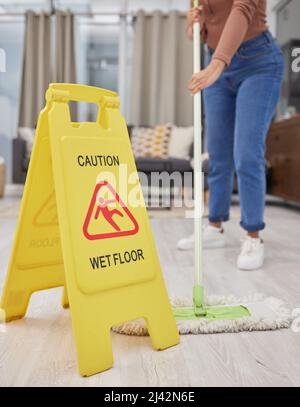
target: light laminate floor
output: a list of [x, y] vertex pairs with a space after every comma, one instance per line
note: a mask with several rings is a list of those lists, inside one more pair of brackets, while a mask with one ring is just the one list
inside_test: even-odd
[[[6, 332], [0, 332], [0, 386], [226, 386], [300, 386], [300, 334], [288, 329], [280, 331], [192, 336], [182, 336], [180, 346], [161, 352], [153, 351], [148, 338], [136, 338], [112, 334], [115, 364], [113, 369], [89, 378], [80, 378], [77, 369], [75, 350], [72, 336], [69, 311], [60, 308], [61, 288], [34, 294], [26, 318], [7, 324]], [[225, 226], [228, 244], [226, 249], [205, 252], [205, 284], [209, 293], [243, 295], [255, 292], [262, 292], [285, 299], [294, 307], [300, 307], [300, 212], [276, 207], [268, 207], [266, 215], [268, 227], [264, 234], [267, 252], [266, 264], [263, 270], [252, 272], [241, 272], [236, 269], [235, 263], [242, 234], [238, 226], [238, 208], [234, 207], [232, 213], [232, 221]], [[191, 294], [193, 270], [193, 253], [176, 252], [176, 242], [182, 236], [192, 231], [192, 220], [172, 217], [165, 217], [151, 219], [164, 274], [170, 296], [186, 296]], [[0, 201], [0, 289], [3, 285], [13, 238], [20, 198], [12, 195]]]

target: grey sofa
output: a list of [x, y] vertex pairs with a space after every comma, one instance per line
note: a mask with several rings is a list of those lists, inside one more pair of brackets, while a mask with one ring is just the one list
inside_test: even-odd
[[[189, 160], [174, 158], [171, 157], [167, 159], [154, 158], [148, 157], [141, 158], [137, 158], [136, 163], [138, 172], [142, 172], [148, 176], [150, 176], [152, 172], [163, 172], [165, 171], [170, 174], [176, 171], [181, 173], [193, 171]], [[13, 139], [13, 182], [19, 184], [23, 184], [25, 181], [29, 163], [29, 160], [26, 156], [26, 142], [19, 137]], [[131, 134], [133, 127], [129, 125], [128, 127], [129, 137]], [[192, 148], [190, 155], [192, 159]]]
[[[151, 201], [151, 208], [154, 197], [154, 207], [170, 209], [173, 205], [175, 190], [175, 186], [172, 182], [167, 191], [159, 184], [158, 191], [152, 188], [151, 180], [151, 176], [154, 172], [160, 174], [160, 178], [163, 178], [175, 172], [182, 174], [189, 172], [191, 181], [193, 178], [193, 170], [191, 166], [192, 152], [192, 147], [191, 149], [189, 159], [181, 159], [170, 157], [166, 159], [147, 157], [136, 158], [136, 164], [138, 172], [140, 176], [142, 187], [145, 187], [144, 194], [147, 206]], [[26, 176], [29, 164], [29, 159], [26, 154], [26, 142], [19, 137], [18, 137], [13, 140], [13, 182], [19, 184], [25, 183]], [[133, 126], [128, 126], [129, 137], [131, 137]], [[143, 186], [145, 177], [147, 180], [147, 188], [144, 184]], [[183, 194], [184, 190], [182, 187], [181, 194]]]
[[13, 175], [12, 173], [13, 179], [13, 183], [20, 184], [24, 184], [25, 182], [27, 172], [29, 164], [29, 160], [27, 156], [26, 155], [26, 143], [24, 140], [19, 137], [18, 137], [14, 139], [13, 140]]

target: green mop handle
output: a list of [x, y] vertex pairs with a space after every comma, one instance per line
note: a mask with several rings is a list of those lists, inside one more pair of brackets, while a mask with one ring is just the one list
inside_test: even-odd
[[[201, 158], [202, 154], [202, 111], [201, 92], [194, 95], [194, 234], [195, 238], [194, 255], [194, 291], [193, 295], [195, 309], [198, 314], [203, 306], [202, 266], [202, 224], [203, 192], [202, 162]], [[201, 39], [200, 41], [201, 28], [199, 22], [194, 22], [193, 27], [193, 72], [198, 73], [201, 69]], [[194, 6], [195, 8], [199, 7], [199, 0], [194, 0]]]

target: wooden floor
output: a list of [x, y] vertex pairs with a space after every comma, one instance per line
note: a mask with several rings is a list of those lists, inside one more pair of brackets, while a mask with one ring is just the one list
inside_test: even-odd
[[[180, 346], [161, 352], [153, 351], [148, 338], [136, 338], [112, 334], [115, 364], [113, 369], [89, 378], [81, 378], [78, 374], [74, 344], [72, 336], [69, 311], [60, 308], [61, 289], [55, 289], [33, 295], [26, 318], [7, 324], [6, 332], [0, 332], [0, 386], [300, 386], [300, 335], [289, 329], [280, 331], [192, 336], [182, 336]], [[242, 234], [238, 226], [238, 209], [234, 208], [231, 222], [226, 225], [228, 248], [205, 252], [205, 283], [208, 293], [244, 295], [252, 292], [262, 292], [285, 299], [294, 307], [300, 306], [300, 212], [276, 207], [267, 207], [267, 217], [268, 227], [264, 234], [267, 254], [266, 264], [263, 270], [252, 272], [241, 272], [236, 269], [235, 263]], [[176, 252], [176, 242], [182, 236], [192, 231], [192, 220], [172, 217], [156, 216], [151, 220], [170, 296], [186, 296], [191, 294], [193, 267], [192, 253]], [[11, 197], [0, 201], [0, 289], [3, 285], [13, 238], [19, 204], [19, 198]]]

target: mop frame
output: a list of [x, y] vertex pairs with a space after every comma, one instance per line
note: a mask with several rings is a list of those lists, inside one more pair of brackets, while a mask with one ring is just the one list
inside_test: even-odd
[[[201, 92], [197, 92], [194, 96], [193, 101], [194, 140], [194, 237], [194, 276], [193, 299], [193, 307], [185, 307], [173, 308], [173, 314], [176, 320], [192, 320], [205, 317], [212, 320], [221, 319], [235, 319], [251, 315], [245, 306], [209, 307], [204, 307], [203, 269], [202, 228], [203, 200], [203, 189], [202, 158], [202, 105]], [[194, 22], [193, 27], [193, 74], [198, 73], [201, 69], [201, 28], [199, 22]], [[194, 8], [199, 7], [199, 0], [194, 0]]]

